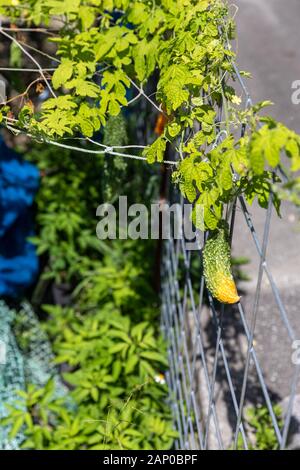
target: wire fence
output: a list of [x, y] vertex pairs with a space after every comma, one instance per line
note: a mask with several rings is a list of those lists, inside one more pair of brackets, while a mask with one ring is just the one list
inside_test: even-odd
[[[269, 267], [267, 252], [272, 216], [272, 194], [266, 212], [263, 237], [261, 242], [243, 197], [238, 198], [228, 212], [228, 220], [231, 230], [231, 239], [234, 235], [237, 210], [243, 214], [245, 232], [250, 231], [252, 242], [259, 258], [259, 262], [253, 308], [246, 310], [243, 300], [234, 307], [221, 306], [216, 303], [206, 288], [201, 265], [202, 249], [207, 235], [199, 233], [199, 249], [195, 251], [188, 251], [186, 240], [178, 240], [172, 239], [165, 242], [162, 266], [162, 329], [168, 344], [169, 369], [167, 376], [175, 428], [178, 430], [177, 449], [249, 449], [255, 447], [255, 439], [247, 418], [249, 403], [266, 407], [269, 426], [278, 449], [286, 449], [300, 374], [300, 365], [293, 365], [291, 358], [292, 377], [289, 385], [290, 391], [285, 409], [280, 416], [274, 407], [274, 397], [266, 382], [265, 373], [255, 346], [255, 333], [262, 299], [263, 277], [267, 277], [276, 306], [273, 315], [279, 315], [281, 320], [280, 334], [291, 344], [298, 338], [291, 324], [280, 294]], [[251, 105], [251, 99], [237, 68], [236, 73], [247, 106]], [[238, 346], [241, 336], [244, 340], [242, 348]], [[222, 109], [218, 115], [221, 121]], [[264, 351], [270, 355], [273, 351]]]

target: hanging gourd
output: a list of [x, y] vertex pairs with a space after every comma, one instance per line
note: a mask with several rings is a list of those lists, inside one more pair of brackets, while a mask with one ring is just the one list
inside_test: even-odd
[[214, 298], [215, 298], [220, 302], [226, 304], [235, 304], [240, 300], [232, 273], [231, 266], [231, 252], [226, 229], [220, 229], [211, 236], [206, 243], [203, 252], [203, 257], [204, 275], [207, 287]]

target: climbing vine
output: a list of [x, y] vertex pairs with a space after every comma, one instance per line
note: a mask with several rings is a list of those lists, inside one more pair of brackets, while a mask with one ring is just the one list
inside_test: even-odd
[[[296, 173], [300, 168], [300, 137], [282, 124], [260, 114], [260, 110], [271, 103], [266, 102], [241, 108], [241, 97], [233, 85], [237, 77], [237, 70], [234, 65], [235, 55], [232, 45], [235, 29], [229, 4], [222, 0], [163, 0], [159, 1], [119, 0], [67, 0], [63, 2], [55, 0], [0, 0], [1, 13], [14, 24], [10, 31], [2, 27], [0, 33], [18, 49], [37, 67], [48, 97], [37, 107], [29, 101], [13, 112], [9, 103], [3, 106], [1, 118], [8, 129], [16, 133], [24, 132], [36, 139], [67, 146], [75, 139], [85, 139], [88, 145], [83, 151], [144, 159], [151, 163], [164, 161], [167, 145], [171, 146], [178, 157], [174, 164], [173, 181], [178, 184], [183, 195], [195, 205], [194, 220], [198, 228], [214, 230], [220, 227], [225, 216], [224, 207], [242, 193], [251, 204], [255, 198], [265, 208], [272, 190], [277, 211], [282, 197], [300, 203], [300, 181]], [[110, 117], [119, 116], [122, 110], [142, 98], [147, 99], [164, 118], [161, 134], [152, 142], [145, 142], [145, 149], [131, 145], [132, 156], [119, 145], [109, 146], [91, 139], [105, 127]], [[15, 34], [24, 26], [36, 28], [43, 24], [49, 43], [56, 45], [56, 54], [51, 58], [55, 66], [52, 72], [44, 71], [25, 45], [19, 42]], [[154, 76], [156, 81], [156, 96], [148, 96], [145, 91], [147, 84]], [[196, 217], [197, 206], [203, 207], [203, 218]], [[241, 137], [237, 134], [241, 126], [244, 131]], [[281, 158], [284, 152], [289, 159]], [[284, 172], [284, 181], [279, 177]]]

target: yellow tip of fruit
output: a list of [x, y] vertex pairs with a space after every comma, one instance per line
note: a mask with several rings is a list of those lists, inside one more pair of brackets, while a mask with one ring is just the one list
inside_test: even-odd
[[239, 302], [240, 300], [240, 296], [238, 295], [236, 286], [234, 281], [235, 280], [226, 278], [227, 279], [223, 279], [218, 288], [216, 291], [215, 295], [216, 299], [225, 304], [234, 304]]

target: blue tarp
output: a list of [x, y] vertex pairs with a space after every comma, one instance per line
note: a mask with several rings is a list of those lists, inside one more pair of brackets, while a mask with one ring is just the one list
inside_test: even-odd
[[39, 170], [32, 164], [23, 160], [21, 156], [7, 146], [0, 136], [0, 296], [16, 297], [34, 281], [38, 272], [38, 259], [33, 244], [26, 239], [33, 234], [32, 207], [34, 197], [39, 185]]

